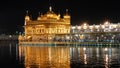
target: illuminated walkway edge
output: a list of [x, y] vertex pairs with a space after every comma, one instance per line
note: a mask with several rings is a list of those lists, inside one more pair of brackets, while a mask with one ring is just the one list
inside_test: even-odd
[[69, 44], [73, 45], [75, 44], [78, 45], [120, 45], [120, 43], [114, 43], [102, 42], [19, 42], [19, 45], [33, 45], [46, 44], [62, 44], [65, 45], [63, 44], [71, 45]]

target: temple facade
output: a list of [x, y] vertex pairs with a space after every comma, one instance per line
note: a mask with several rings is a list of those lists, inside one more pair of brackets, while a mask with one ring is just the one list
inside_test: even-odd
[[66, 10], [66, 12], [63, 16], [62, 18], [60, 14], [58, 14], [54, 13], [51, 6], [50, 8], [49, 6], [49, 11], [44, 14], [39, 15], [37, 19], [38, 20], [32, 20], [28, 14], [28, 11], [27, 14], [25, 17], [24, 32], [25, 32], [24, 35], [20, 35], [19, 37], [19, 41], [33, 41], [44, 42], [48, 41], [55, 42], [105, 42], [116, 43], [120, 43], [120, 23], [116, 24], [115, 23], [111, 23], [108, 21], [107, 21], [103, 24], [97, 25], [93, 24], [95, 25], [89, 25], [88, 23], [84, 23], [81, 25], [72, 26], [70, 22], [70, 15], [68, 14], [68, 10]]
[[23, 37], [22, 35], [20, 38], [22, 40], [27, 40], [38, 41], [42, 40], [40, 41], [49, 41], [55, 38], [56, 37], [60, 37], [70, 33], [70, 15], [68, 14], [68, 10], [66, 10], [66, 12], [61, 19], [61, 15], [59, 14], [54, 13], [51, 6], [49, 7], [49, 11], [44, 14], [39, 15], [37, 19], [38, 20], [31, 20], [30, 16], [29, 16], [27, 11], [27, 15], [25, 16], [25, 20], [24, 29], [25, 33]]

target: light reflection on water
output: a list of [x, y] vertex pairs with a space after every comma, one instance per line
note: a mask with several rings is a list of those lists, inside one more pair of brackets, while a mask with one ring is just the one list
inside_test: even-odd
[[68, 45], [66, 46], [60, 45], [62, 46], [58, 45], [60, 46], [57, 45], [53, 46], [44, 46], [43, 43], [41, 47], [41, 45], [34, 46], [36, 45], [32, 46], [28, 45], [19, 45], [19, 61], [20, 63], [24, 63], [25, 67], [28, 68], [34, 67], [35, 68], [79, 68], [77, 67], [86, 68], [87, 67], [92, 68], [101, 67], [105, 68], [116, 67], [114, 68], [120, 67], [120, 50], [119, 46], [117, 47], [113, 47], [107, 46], [109, 47], [104, 47], [100, 46], [102, 47], [88, 46], [72, 46]]
[[24, 61], [25, 67], [30, 68], [30, 67], [45, 68], [56, 67], [54, 68], [58, 67], [56, 68], [62, 68], [60, 67], [65, 68], [70, 68], [70, 60], [69, 56], [70, 58], [69, 47], [65, 47], [59, 46], [55, 47], [49, 46], [19, 46], [19, 56], [21, 60], [22, 58], [20, 57], [24, 56]]
[[[18, 43], [16, 42], [1, 42], [0, 40], [0, 66], [2, 66], [4, 68], [120, 68], [120, 46], [110, 45], [112, 46], [107, 45], [109, 46], [80, 46], [75, 44], [73, 45], [66, 45], [68, 44], [61, 45], [56, 44], [51, 44], [31, 45], [18, 45]], [[8, 66], [10, 67], [7, 67]]]

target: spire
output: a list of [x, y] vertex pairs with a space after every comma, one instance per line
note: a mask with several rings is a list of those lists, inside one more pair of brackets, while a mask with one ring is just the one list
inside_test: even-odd
[[26, 15], [28, 15], [28, 9], [26, 12]]
[[40, 16], [40, 12], [38, 12], [39, 17]]
[[[30, 20], [30, 16], [28, 14], [28, 9], [26, 12], [25, 21], [29, 21]], [[26, 24], [26, 23], [25, 22], [25, 24]]]
[[37, 20], [40, 20], [41, 17], [41, 13], [39, 12], [37, 13], [39, 14]]
[[66, 9], [66, 12], [68, 12], [68, 9]]
[[50, 11], [52, 11], [52, 7], [50, 5], [49, 10]]
[[66, 9], [66, 14], [68, 14], [68, 9]]

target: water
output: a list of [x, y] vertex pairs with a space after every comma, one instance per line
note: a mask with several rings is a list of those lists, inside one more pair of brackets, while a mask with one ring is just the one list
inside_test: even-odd
[[82, 46], [76, 45], [58, 44], [60, 45], [54, 44], [50, 44], [30, 45], [18, 45], [18, 43], [16, 42], [9, 42], [3, 41], [1, 42], [0, 43], [0, 66], [3, 68], [36, 68], [120, 68], [120, 46], [111, 46], [113, 45], [107, 46]]

